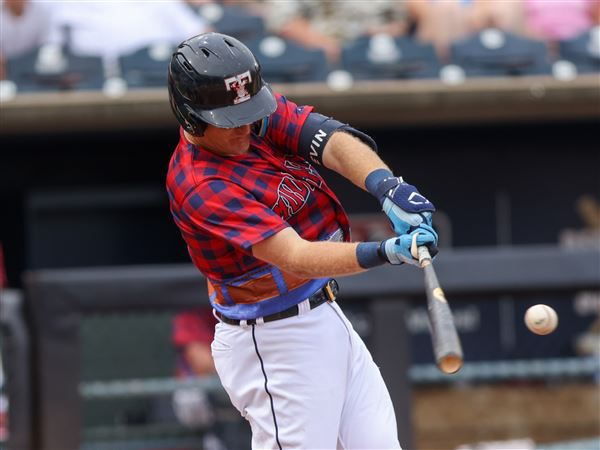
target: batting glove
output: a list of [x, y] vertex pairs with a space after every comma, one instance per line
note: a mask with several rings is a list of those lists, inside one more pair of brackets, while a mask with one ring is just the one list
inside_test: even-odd
[[383, 210], [390, 220], [393, 228], [397, 236], [401, 236], [411, 232], [423, 224], [432, 227], [432, 214], [435, 210], [434, 206], [429, 200], [419, 193], [416, 187], [404, 182], [402, 177], [394, 177], [388, 170], [382, 169], [377, 169], [368, 176], [365, 183], [368, 191], [380, 201]]
[[382, 241], [381, 246], [381, 252], [386, 258], [390, 264], [397, 265], [405, 263], [419, 266], [419, 261], [417, 247], [422, 246], [427, 246], [432, 257], [438, 253], [437, 245], [438, 236], [434, 229], [428, 225], [422, 224], [415, 230], [407, 234]]

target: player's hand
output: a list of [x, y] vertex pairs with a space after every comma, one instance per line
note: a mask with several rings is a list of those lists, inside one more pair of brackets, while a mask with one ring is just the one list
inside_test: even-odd
[[381, 253], [383, 253], [390, 264], [396, 265], [405, 263], [419, 266], [417, 247], [422, 246], [427, 246], [432, 257], [438, 253], [437, 244], [438, 236], [434, 229], [426, 224], [421, 224], [417, 229], [407, 234], [385, 240], [381, 244]]
[[383, 210], [390, 220], [395, 233], [398, 237], [408, 233], [414, 230], [422, 224], [432, 227], [432, 214], [435, 210], [434, 205], [426, 198], [418, 192], [417, 188], [403, 181], [401, 177], [393, 177], [382, 181], [381, 185], [380, 200]]

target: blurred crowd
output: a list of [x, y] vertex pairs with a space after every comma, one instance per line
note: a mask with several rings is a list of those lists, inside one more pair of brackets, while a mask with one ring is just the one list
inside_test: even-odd
[[210, 30], [227, 32], [219, 28], [220, 8], [240, 11], [260, 18], [264, 26], [263, 32], [294, 42], [303, 47], [323, 50], [331, 67], [339, 64], [342, 47], [360, 37], [379, 35], [412, 37], [417, 41], [433, 45], [441, 62], [447, 61], [451, 44], [481, 30], [491, 27], [532, 39], [545, 41], [552, 52], [557, 42], [574, 38], [600, 23], [600, 0], [395, 0], [344, 1], [336, 0], [246, 0], [242, 1], [174, 0], [167, 2], [123, 2], [108, 0], [99, 2], [85, 1], [74, 2], [19, 0], [2, 0], [2, 21], [0, 45], [0, 78], [5, 78], [7, 61], [48, 45], [61, 45], [76, 55], [102, 57], [106, 76], [115, 70], [117, 58], [158, 42], [174, 45], [193, 35]]

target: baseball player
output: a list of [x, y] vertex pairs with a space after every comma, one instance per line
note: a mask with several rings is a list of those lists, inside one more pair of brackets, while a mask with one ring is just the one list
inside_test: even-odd
[[[219, 321], [211, 348], [217, 373], [233, 404], [252, 426], [252, 448], [355, 449], [399, 448], [395, 415], [388, 391], [372, 357], [336, 302], [339, 287], [333, 277], [357, 273], [382, 264], [417, 264], [416, 246], [425, 245], [435, 252], [438, 236], [431, 226], [432, 204], [412, 186], [393, 174], [377, 155], [375, 142], [367, 135], [346, 124], [314, 112], [311, 106], [299, 106], [272, 90], [261, 78], [260, 66], [249, 49], [233, 37], [210, 32], [185, 40], [171, 57], [168, 82], [171, 107], [181, 126], [180, 140], [171, 159], [167, 179], [171, 211], [185, 241], [194, 264], [207, 278], [210, 302]], [[328, 167], [375, 196], [391, 222], [397, 236], [380, 242], [351, 242], [348, 218], [337, 198], [314, 167]]]

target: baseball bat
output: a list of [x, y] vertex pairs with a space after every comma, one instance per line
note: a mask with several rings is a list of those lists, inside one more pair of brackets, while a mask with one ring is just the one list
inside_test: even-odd
[[450, 374], [457, 372], [461, 368], [463, 361], [463, 355], [460, 341], [449, 305], [439, 284], [437, 277], [428, 248], [424, 246], [419, 246], [418, 251], [419, 263], [424, 272], [424, 279], [427, 298], [428, 314], [431, 327], [431, 334], [434, 354], [437, 365], [440, 370], [445, 373]]

